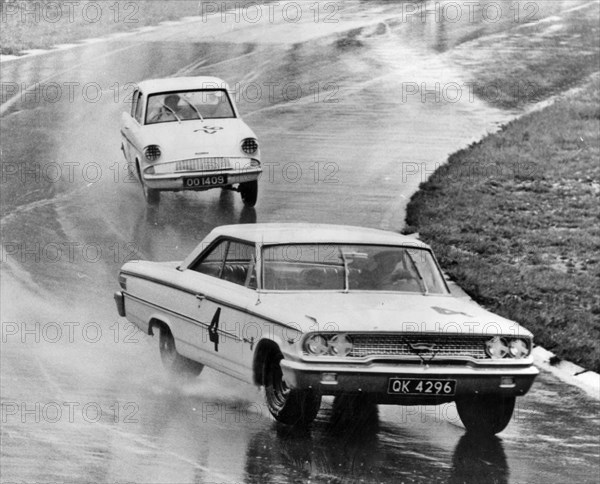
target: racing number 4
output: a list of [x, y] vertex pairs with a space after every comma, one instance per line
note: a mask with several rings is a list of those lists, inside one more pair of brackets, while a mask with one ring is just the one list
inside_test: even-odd
[[216, 352], [218, 352], [219, 336], [218, 330], [221, 308], [217, 308], [217, 309], [211, 321], [210, 325], [208, 329], [209, 335], [209, 340], [214, 343], [214, 348]]

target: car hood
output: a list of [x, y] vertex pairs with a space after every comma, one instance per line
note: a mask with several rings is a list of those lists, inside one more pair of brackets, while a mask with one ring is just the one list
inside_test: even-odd
[[520, 336], [531, 336], [530, 332], [513, 321], [503, 318], [488, 311], [472, 301], [450, 296], [436, 296], [428, 295], [355, 292], [345, 293], [296, 293], [292, 294], [270, 293], [261, 293], [260, 304], [255, 308], [267, 317], [295, 326], [299, 325], [303, 332], [316, 331], [336, 331], [361, 332], [365, 331], [392, 332], [400, 331], [413, 332], [477, 334], [492, 335], [498, 334]]
[[160, 162], [181, 159], [217, 156], [242, 157], [247, 156], [242, 152], [240, 143], [245, 138], [251, 137], [256, 138], [252, 130], [239, 118], [231, 119], [208, 119], [204, 121], [190, 121], [162, 123], [144, 126], [144, 135], [145, 145], [152, 144], [158, 144], [163, 153]]

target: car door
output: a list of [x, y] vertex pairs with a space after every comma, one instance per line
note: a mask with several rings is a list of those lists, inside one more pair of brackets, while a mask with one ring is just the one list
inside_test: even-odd
[[225, 260], [218, 282], [213, 283], [210, 292], [206, 294], [207, 298], [207, 310], [212, 314], [209, 335], [220, 364], [227, 367], [230, 373], [251, 382], [251, 366], [253, 350], [260, 334], [260, 329], [256, 323], [256, 317], [249, 316], [249, 308], [256, 306], [258, 299], [256, 291], [257, 283], [256, 274], [255, 245], [240, 241], [230, 240], [226, 251]]
[[182, 274], [188, 287], [197, 290], [193, 295], [191, 291], [189, 297], [195, 299], [186, 305], [186, 314], [194, 323], [195, 328], [185, 332], [183, 344], [196, 353], [197, 358], [183, 353], [212, 367], [247, 381], [251, 382], [251, 365], [253, 349], [259, 335], [256, 325], [248, 313], [248, 307], [256, 303], [257, 297], [256, 291], [255, 248], [253, 244], [234, 240], [222, 239], [210, 248]]
[[135, 167], [136, 158], [139, 158], [143, 148], [141, 145], [141, 127], [143, 120], [143, 107], [144, 101], [143, 94], [138, 88], [133, 93], [131, 109], [129, 113], [123, 113], [122, 118], [122, 123], [121, 131], [123, 142], [123, 147], [126, 160]]

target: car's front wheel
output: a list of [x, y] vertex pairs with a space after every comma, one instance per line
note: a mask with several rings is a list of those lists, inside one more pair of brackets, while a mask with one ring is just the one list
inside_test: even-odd
[[140, 166], [138, 161], [137, 166], [138, 177], [143, 191], [144, 198], [148, 204], [153, 205], [158, 205], [160, 201], [160, 191], [155, 189], [149, 188], [145, 182], [141, 172]]
[[242, 200], [245, 205], [249, 207], [253, 207], [256, 205], [258, 192], [258, 182], [255, 180], [250, 182], [240, 183], [239, 188]]
[[263, 369], [263, 380], [265, 388], [265, 396], [267, 406], [270, 412], [276, 420], [282, 423], [290, 425], [307, 426], [314, 420], [319, 410], [321, 402], [321, 395], [310, 390], [299, 390], [289, 388], [283, 378], [280, 362], [283, 358], [282, 353], [273, 353], [270, 357], [266, 359]]
[[515, 404], [516, 397], [504, 397], [496, 395], [474, 395], [476, 396], [462, 398], [456, 401], [457, 411], [468, 433], [483, 435], [493, 435], [498, 433], [505, 429], [509, 422], [512, 416]]
[[197, 377], [202, 371], [205, 365], [189, 359], [179, 354], [176, 350], [175, 341], [171, 332], [167, 327], [160, 327], [159, 343], [160, 354], [163, 365], [170, 374], [179, 378], [190, 379]]

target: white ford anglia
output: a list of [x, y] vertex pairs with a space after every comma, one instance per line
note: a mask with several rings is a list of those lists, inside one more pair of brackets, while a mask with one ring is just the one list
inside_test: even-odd
[[337, 400], [402, 405], [437, 404], [455, 401], [460, 418], [469, 432], [492, 434], [502, 431], [510, 421], [516, 398], [528, 392], [538, 372], [531, 359], [532, 334], [516, 323], [490, 313], [467, 298], [452, 296], [429, 246], [410, 238], [387, 231], [344, 226], [303, 224], [250, 224], [216, 227], [183, 262], [132, 261], [123, 265], [118, 279], [122, 290], [114, 294], [119, 313], [150, 335], [158, 335], [162, 361], [172, 373], [196, 377], [206, 365], [244, 381], [264, 386], [267, 406], [276, 420], [288, 424], [308, 424], [317, 416], [323, 394], [337, 396]]
[[254, 206], [257, 200], [258, 186], [257, 181], [261, 173], [260, 150], [256, 136], [240, 117], [228, 86], [223, 80], [213, 77], [191, 77], [148, 80], [139, 83], [133, 94], [131, 111], [122, 115], [121, 129], [122, 141], [121, 147], [131, 172], [137, 176], [142, 186], [144, 195], [149, 204], [159, 203], [160, 191], [205, 190], [213, 188], [232, 189], [239, 191], [246, 206]]

